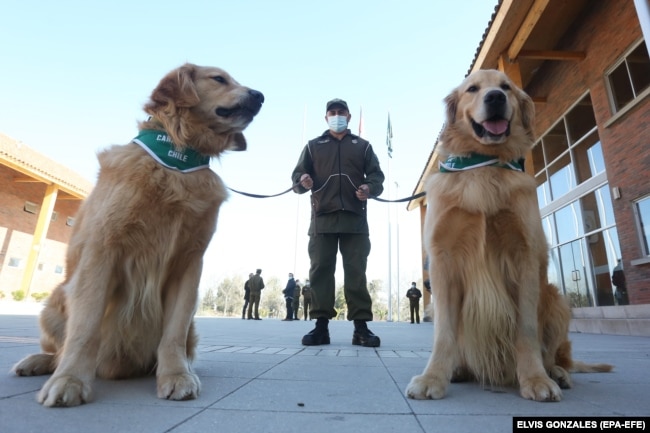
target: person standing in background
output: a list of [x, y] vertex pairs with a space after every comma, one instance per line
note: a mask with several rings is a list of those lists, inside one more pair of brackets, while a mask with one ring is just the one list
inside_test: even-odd
[[409, 300], [410, 306], [410, 316], [411, 324], [415, 323], [414, 322], [414, 317], [418, 325], [420, 323], [419, 304], [420, 299], [422, 295], [421, 291], [416, 287], [416, 283], [413, 281], [411, 287], [406, 291], [406, 296]]
[[[261, 297], [261, 292], [265, 287], [263, 279], [261, 276], [262, 270], [257, 268], [255, 275], [252, 276], [249, 281], [250, 293], [250, 302], [248, 310], [248, 319], [261, 320], [259, 316], [259, 305]], [[251, 314], [254, 313], [254, 316]]]
[[249, 305], [250, 297], [250, 281], [254, 273], [250, 273], [247, 281], [245, 282], [244, 287], [244, 305], [242, 311], [242, 319], [244, 320], [246, 317], [246, 312]]
[[296, 281], [296, 285], [294, 291], [292, 306], [293, 314], [293, 320], [299, 320], [299, 311], [300, 305], [301, 287], [300, 282], [297, 278]]
[[626, 278], [622, 267], [622, 263], [621, 259], [618, 259], [618, 263], [613, 270], [612, 277], [612, 282], [615, 287], [614, 295], [617, 305], [628, 305], [629, 302], [626, 284]]
[[296, 285], [293, 274], [289, 273], [288, 277], [288, 281], [286, 286], [282, 293], [283, 293], [285, 299], [286, 307], [286, 316], [283, 321], [293, 321], [293, 310], [292, 306], [293, 302], [293, 298]]
[[309, 279], [307, 279], [304, 284], [302, 289], [303, 305], [303, 312], [305, 322], [309, 318], [310, 322], [311, 320], [310, 310], [311, 306], [311, 288]]

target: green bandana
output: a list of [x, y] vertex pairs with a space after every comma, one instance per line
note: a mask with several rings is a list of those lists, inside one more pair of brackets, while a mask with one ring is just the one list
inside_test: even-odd
[[444, 161], [439, 161], [439, 168], [440, 172], [445, 173], [464, 171], [482, 167], [492, 166], [514, 170], [523, 172], [524, 170], [522, 164], [517, 161], [512, 161], [505, 163], [500, 162], [498, 158], [491, 156], [474, 153], [467, 157], [455, 156], [450, 156]]
[[159, 130], [142, 130], [137, 137], [132, 140], [139, 145], [160, 164], [168, 168], [185, 173], [191, 172], [209, 167], [210, 157], [202, 155], [196, 151], [190, 148], [186, 148], [180, 151], [176, 149], [171, 138], [165, 131]]

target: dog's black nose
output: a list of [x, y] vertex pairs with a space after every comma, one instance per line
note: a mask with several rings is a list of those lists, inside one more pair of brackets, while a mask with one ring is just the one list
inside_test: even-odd
[[256, 90], [250, 89], [249, 89], [248, 93], [254, 100], [260, 103], [260, 104], [264, 102], [264, 95], [260, 92]]
[[484, 103], [489, 106], [496, 107], [500, 106], [506, 103], [506, 94], [499, 90], [493, 90], [489, 92], [484, 96]]

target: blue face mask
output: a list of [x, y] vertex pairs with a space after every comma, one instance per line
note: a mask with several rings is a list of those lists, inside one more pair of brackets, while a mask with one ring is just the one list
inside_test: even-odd
[[338, 116], [332, 116], [327, 118], [328, 123], [330, 130], [336, 133], [340, 133], [346, 130], [348, 125], [346, 116], [342, 116], [336, 115]]

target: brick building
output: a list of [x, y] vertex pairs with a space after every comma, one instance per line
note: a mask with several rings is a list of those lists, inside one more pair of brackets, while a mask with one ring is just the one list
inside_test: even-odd
[[29, 294], [49, 292], [61, 282], [65, 275], [65, 254], [75, 216], [81, 202], [90, 192], [92, 185], [84, 178], [6, 135], [0, 134], [0, 299], [12, 299], [12, 292], [22, 291], [27, 299], [31, 299]]
[[[650, 58], [646, 41], [650, 40], [650, 3], [646, 0], [501, 0], [497, 6], [468, 72], [492, 68], [502, 70], [535, 100], [537, 141], [526, 160], [526, 171], [537, 180], [540, 211], [550, 250], [549, 279], [561, 289], [572, 305], [576, 326], [588, 331], [650, 335], [650, 247]], [[611, 279], [612, 271], [620, 259], [627, 281], [627, 299], [617, 300]], [[439, 166], [435, 147], [414, 190], [420, 193], [425, 178]], [[426, 202], [422, 200], [409, 202], [409, 209], [419, 208], [423, 221]]]

